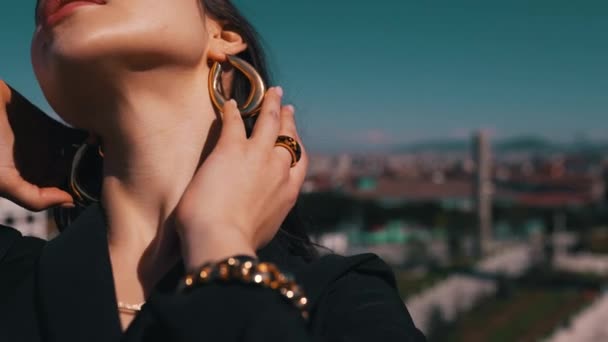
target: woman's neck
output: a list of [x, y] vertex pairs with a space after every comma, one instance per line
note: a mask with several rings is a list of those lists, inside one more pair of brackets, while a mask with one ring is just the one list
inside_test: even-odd
[[[115, 274], [128, 274], [117, 279], [117, 285], [138, 280], [144, 292], [148, 292], [151, 288], [179, 257], [179, 246], [171, 218], [174, 210], [197, 169], [212, 149], [219, 136], [220, 125], [208, 97], [207, 81], [204, 77], [188, 74], [181, 77], [179, 73], [170, 78], [146, 79], [139, 75], [130, 80], [120, 82], [123, 96], [111, 106], [115, 107], [99, 125], [104, 154], [104, 175], [101, 200], [107, 216], [109, 247]], [[127, 288], [125, 297], [136, 297]]]

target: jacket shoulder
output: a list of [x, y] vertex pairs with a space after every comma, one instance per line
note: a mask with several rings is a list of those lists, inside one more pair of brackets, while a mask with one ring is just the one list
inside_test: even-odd
[[45, 245], [45, 241], [39, 238], [24, 236], [16, 229], [5, 225], [0, 225], [0, 263], [5, 259], [18, 256], [19, 255], [23, 256], [32, 252], [38, 251]]
[[0, 284], [0, 289], [7, 290], [7, 286], [15, 286], [26, 276], [32, 273], [42, 249], [45, 244], [44, 240], [38, 238], [22, 236], [20, 232], [13, 228], [6, 226], [0, 225], [0, 278], [4, 280]]
[[350, 256], [346, 256], [335, 254], [328, 254], [312, 262], [298, 272], [298, 281], [302, 281], [312, 306], [330, 289], [343, 278], [349, 278], [356, 274], [361, 274], [381, 280], [391, 287], [396, 288], [395, 277], [390, 267], [378, 256], [372, 253], [365, 253]]
[[35, 271], [38, 258], [46, 241], [36, 238], [23, 236], [20, 232], [13, 228], [0, 225], [0, 341], [39, 341], [35, 304]]
[[416, 327], [397, 289], [394, 273], [389, 265], [373, 252], [351, 256], [327, 255], [310, 264], [301, 282], [308, 298], [313, 318], [311, 324], [312, 330], [321, 335], [352, 341], [367, 341], [371, 340], [394, 341], [426, 341], [425, 337]]
[[0, 262], [1, 262], [13, 245], [21, 236], [20, 232], [13, 228], [1, 225], [0, 226]]

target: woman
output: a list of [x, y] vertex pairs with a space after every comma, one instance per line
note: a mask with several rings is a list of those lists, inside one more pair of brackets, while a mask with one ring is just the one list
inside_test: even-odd
[[[304, 147], [297, 134], [292, 106], [282, 104], [283, 89], [275, 86], [259, 96], [267, 79], [262, 55], [250, 25], [228, 0], [104, 0], [76, 1], [40, 0], [37, 9], [37, 25], [32, 44], [32, 58], [36, 76], [52, 108], [77, 131], [49, 120], [10, 87], [0, 84], [0, 195], [32, 210], [58, 208], [57, 220], [64, 232], [50, 242], [23, 237], [7, 226], [0, 228], [0, 336], [1, 341], [319, 341], [423, 341], [397, 294], [391, 271], [375, 255], [317, 257], [297, 218], [295, 204], [308, 162]], [[235, 69], [246, 71], [248, 79]]]

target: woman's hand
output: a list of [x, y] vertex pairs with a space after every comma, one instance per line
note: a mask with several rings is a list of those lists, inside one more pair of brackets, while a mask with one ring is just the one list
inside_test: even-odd
[[81, 142], [87, 137], [86, 133], [65, 126], [49, 117], [0, 79], [0, 197], [4, 197], [29, 210], [38, 211], [59, 205], [68, 206], [73, 205], [73, 200], [70, 194], [60, 189], [60, 185], [67, 178], [71, 158], [70, 149], [65, 149], [62, 156], [62, 148], [72, 144]]
[[[295, 203], [306, 174], [308, 160], [296, 129], [293, 106], [281, 106], [282, 88], [271, 88], [266, 94], [263, 106], [251, 137], [247, 138], [243, 121], [234, 101], [228, 101], [224, 108], [222, 132], [217, 144], [195, 175], [183, 195], [175, 211], [176, 224], [181, 241], [183, 257], [187, 267], [191, 269], [207, 261], [216, 260], [236, 254], [255, 255], [255, 251], [270, 241]], [[297, 165], [291, 168], [291, 155], [285, 148], [274, 146], [278, 135], [291, 136], [302, 145], [302, 156]]]

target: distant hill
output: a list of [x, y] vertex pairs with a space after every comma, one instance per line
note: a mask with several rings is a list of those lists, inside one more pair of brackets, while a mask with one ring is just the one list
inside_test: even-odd
[[[527, 153], [586, 153], [608, 153], [608, 141], [583, 141], [568, 143], [555, 142], [541, 137], [533, 136], [520, 136], [497, 140], [492, 143], [494, 151], [502, 153], [512, 153], [516, 152]], [[461, 152], [465, 153], [470, 151], [472, 143], [470, 139], [438, 139], [403, 145], [394, 146], [391, 150], [395, 152], [435, 152], [456, 153]]]
[[409, 144], [395, 147], [394, 150], [402, 152], [422, 152], [426, 151], [441, 152], [453, 152], [468, 151], [471, 146], [471, 142], [467, 140], [455, 139], [446, 139], [444, 140], [432, 140]]
[[564, 147], [552, 142], [539, 137], [529, 136], [523, 136], [521, 137], [510, 138], [500, 141], [493, 145], [494, 149], [498, 151], [505, 152], [527, 151], [548, 152], [553, 152], [561, 150]]

